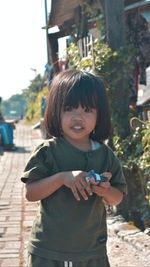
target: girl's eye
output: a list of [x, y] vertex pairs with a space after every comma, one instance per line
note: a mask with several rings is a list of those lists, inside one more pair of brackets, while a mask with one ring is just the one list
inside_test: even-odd
[[72, 111], [72, 107], [70, 106], [65, 106], [64, 109], [65, 112], [71, 112]]
[[84, 111], [88, 113], [92, 112], [92, 108], [87, 107], [83, 109], [85, 110]]

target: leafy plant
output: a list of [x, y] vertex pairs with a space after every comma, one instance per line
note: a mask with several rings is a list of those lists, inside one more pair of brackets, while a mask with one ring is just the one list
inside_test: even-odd
[[27, 120], [33, 122], [31, 123], [39, 121], [41, 118], [41, 108], [42, 98], [47, 96], [48, 94], [48, 88], [49, 87], [45, 86], [41, 89], [41, 91], [36, 94], [32, 95], [32, 97], [30, 97], [30, 101], [28, 103], [28, 108], [26, 114], [26, 118]]
[[114, 136], [113, 141], [115, 152], [122, 164], [124, 172], [126, 177], [128, 188], [128, 198], [127, 209], [124, 214], [130, 221], [131, 219], [135, 220], [134, 216], [139, 217], [144, 225], [145, 227], [150, 226], [150, 192], [149, 188], [150, 180], [150, 152], [149, 154], [150, 148], [150, 126], [148, 122], [144, 122], [142, 126], [138, 128], [129, 136], [124, 140], [117, 136]]
[[101, 76], [106, 86], [109, 98], [111, 109], [112, 120], [114, 127], [114, 135], [112, 144], [116, 154], [121, 161], [127, 182], [128, 188], [128, 195], [124, 202], [118, 207], [118, 212], [127, 218], [126, 219], [131, 220], [140, 227], [145, 227], [150, 226], [150, 182], [148, 181], [150, 173], [150, 131], [149, 124], [146, 123], [141, 127], [132, 132], [130, 126], [129, 122], [132, 117], [129, 111], [129, 89], [130, 77], [133, 70], [131, 63], [135, 55], [135, 50], [130, 46], [127, 47], [118, 51], [112, 51], [106, 44], [102, 43], [97, 39], [93, 44], [93, 48], [86, 58], [81, 58], [76, 44], [71, 44], [67, 51], [68, 53], [68, 59], [70, 67], [93, 72]]
[[129, 124], [129, 77], [132, 70], [132, 66], [131, 61], [134, 52], [132, 48], [129, 46], [119, 51], [112, 51], [108, 45], [103, 43], [98, 40], [95, 40], [92, 45], [93, 49], [92, 48], [87, 57], [81, 58], [79, 52], [78, 46], [76, 44], [72, 43], [67, 50], [69, 65], [71, 67], [89, 71], [93, 72], [101, 77], [106, 85], [110, 103], [113, 123], [114, 129], [115, 134], [120, 136], [124, 138], [130, 134]]

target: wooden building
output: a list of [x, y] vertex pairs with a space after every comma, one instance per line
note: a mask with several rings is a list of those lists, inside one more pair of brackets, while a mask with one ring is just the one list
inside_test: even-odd
[[[90, 38], [99, 38], [101, 33], [96, 26], [103, 16], [106, 26], [106, 41], [113, 50], [119, 49], [119, 47], [124, 45], [124, 37], [128, 43], [128, 41], [132, 42], [138, 48], [139, 52], [137, 56], [138, 64], [139, 64], [138, 68], [135, 72], [137, 77], [132, 78], [139, 82], [133, 81], [134, 85], [132, 91], [134, 100], [138, 94], [139, 84], [146, 86], [144, 93], [150, 90], [150, 85], [146, 76], [147, 67], [150, 66], [150, 0], [141, 1], [141, 0], [89, 0], [52, 0], [51, 5], [51, 10], [49, 15], [47, 29], [48, 27], [48, 39], [49, 55], [48, 62], [53, 68], [54, 73], [60, 71], [59, 57], [58, 53], [59, 49], [59, 38], [66, 36], [70, 36], [79, 44], [81, 57], [86, 56], [86, 45]], [[141, 99], [139, 104], [150, 103], [149, 95], [147, 92], [148, 97]], [[57, 31], [52, 32], [55, 26], [59, 27]], [[136, 61], [135, 68], [138, 66]], [[138, 72], [138, 71], [140, 71], [140, 76]]]

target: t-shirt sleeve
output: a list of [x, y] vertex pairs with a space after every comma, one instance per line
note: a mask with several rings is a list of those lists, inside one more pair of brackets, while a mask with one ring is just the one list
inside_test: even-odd
[[112, 178], [110, 180], [111, 185], [124, 193], [127, 194], [127, 186], [124, 174], [122, 168], [121, 164], [119, 160], [112, 151], [112, 157], [110, 169], [112, 174]]
[[47, 160], [47, 147], [42, 144], [36, 148], [34, 152], [33, 151], [29, 159], [21, 176], [21, 181], [25, 183], [30, 180], [38, 180], [49, 176], [50, 175], [51, 163], [51, 159]]

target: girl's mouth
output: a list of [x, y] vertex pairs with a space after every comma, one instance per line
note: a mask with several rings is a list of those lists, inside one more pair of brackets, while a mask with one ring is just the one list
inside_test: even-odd
[[79, 130], [84, 128], [81, 126], [74, 126], [71, 128], [76, 129], [78, 130], [79, 128]]
[[70, 128], [74, 131], [81, 131], [85, 128], [82, 126], [80, 126], [76, 125], [78, 126], [73, 126]]

